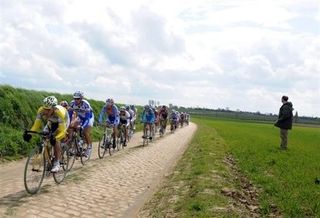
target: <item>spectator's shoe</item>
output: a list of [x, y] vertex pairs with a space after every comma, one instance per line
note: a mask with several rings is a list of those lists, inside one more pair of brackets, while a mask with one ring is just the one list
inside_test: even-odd
[[51, 170], [52, 173], [57, 173], [60, 169], [60, 162], [59, 161], [55, 161], [53, 166]]
[[123, 144], [124, 147], [128, 146], [127, 145], [126, 139]]

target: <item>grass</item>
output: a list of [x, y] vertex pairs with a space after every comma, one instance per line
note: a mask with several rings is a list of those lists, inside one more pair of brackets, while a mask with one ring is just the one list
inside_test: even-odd
[[248, 216], [245, 210], [231, 206], [233, 199], [228, 198], [221, 194], [221, 189], [225, 187], [239, 189], [240, 187], [234, 179], [232, 173], [223, 161], [226, 156], [231, 153], [241, 173], [251, 181], [260, 190], [259, 199], [261, 217], [271, 215], [275, 206], [284, 217], [320, 217], [320, 186], [314, 183], [315, 178], [320, 176], [320, 128], [295, 126], [289, 134], [289, 151], [283, 151], [279, 149], [280, 138], [278, 129], [271, 124], [203, 118], [192, 119], [198, 124], [198, 130], [188, 149], [173, 172], [156, 195], [145, 207], [143, 212], [152, 217], [162, 217], [166, 216], [181, 217], [231, 217]]
[[201, 122], [198, 126], [198, 130], [190, 145], [182, 158], [178, 163], [174, 171], [168, 178], [161, 189], [148, 204], [146, 204], [143, 210], [144, 215], [148, 217], [212, 217], [213, 215], [221, 217], [231, 217], [238, 216], [243, 213], [235, 210], [232, 204], [232, 200], [220, 193], [221, 189], [227, 187], [231, 189], [237, 185], [232, 183], [232, 176], [229, 169], [224, 165], [224, 158], [227, 151], [227, 147], [223, 140], [211, 126]]
[[320, 176], [320, 128], [295, 127], [289, 133], [289, 150], [284, 152], [279, 149], [280, 140], [279, 137], [279, 129], [267, 124], [249, 123], [229, 121], [218, 121], [212, 120], [203, 122], [210, 122], [212, 125], [225, 140], [237, 161], [238, 165], [243, 173], [249, 177], [255, 184], [263, 188], [260, 198], [263, 214], [269, 214], [273, 203], [277, 205], [285, 216], [292, 217], [315, 216], [320, 216], [320, 193], [319, 188], [314, 182], [315, 178]]

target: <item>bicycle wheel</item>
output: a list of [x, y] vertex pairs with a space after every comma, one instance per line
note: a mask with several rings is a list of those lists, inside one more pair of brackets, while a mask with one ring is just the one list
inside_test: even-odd
[[117, 137], [116, 145], [118, 152], [120, 150], [124, 139], [123, 138], [123, 132], [121, 128], [119, 135], [118, 139]]
[[101, 160], [104, 156], [106, 152], [107, 147], [106, 144], [106, 135], [104, 134], [102, 138], [99, 140], [98, 149], [98, 155]]
[[64, 179], [66, 175], [68, 168], [69, 157], [67, 153], [67, 149], [68, 148], [65, 147], [61, 148], [61, 155], [60, 166], [60, 170], [58, 172], [54, 173], [53, 174], [54, 181], [58, 184], [60, 184]]
[[87, 144], [85, 142], [83, 145], [83, 151], [81, 157], [80, 156], [81, 162], [84, 166], [90, 159], [92, 148], [89, 150], [87, 149], [89, 149]]
[[24, 173], [24, 184], [25, 188], [28, 193], [33, 194], [37, 193], [40, 189], [45, 174], [46, 164], [43, 153], [42, 152], [42, 148], [40, 147], [35, 147], [30, 153], [26, 162]]
[[73, 141], [70, 146], [68, 146], [67, 151], [68, 159], [69, 157], [67, 171], [70, 171], [72, 168], [75, 162], [76, 157], [77, 153], [77, 149], [75, 144], [73, 144], [72, 145]]

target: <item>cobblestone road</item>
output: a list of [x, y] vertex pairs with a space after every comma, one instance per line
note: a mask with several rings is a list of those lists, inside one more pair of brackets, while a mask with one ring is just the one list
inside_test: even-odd
[[136, 133], [127, 148], [102, 159], [97, 158], [97, 151], [94, 149], [92, 159], [87, 165], [82, 167], [79, 161], [76, 160], [75, 166], [62, 184], [58, 185], [55, 184], [52, 177], [45, 178], [40, 193], [32, 196], [26, 193], [23, 184], [23, 173], [25, 160], [2, 165], [0, 167], [0, 217], [46, 217], [44, 218], [56, 217], [134, 217], [139, 209], [152, 194], [163, 177], [174, 165], [185, 149], [196, 129], [196, 125], [191, 123], [189, 126], [180, 129], [173, 134], [167, 133], [165, 137], [158, 139], [147, 146], [142, 146], [141, 133]]

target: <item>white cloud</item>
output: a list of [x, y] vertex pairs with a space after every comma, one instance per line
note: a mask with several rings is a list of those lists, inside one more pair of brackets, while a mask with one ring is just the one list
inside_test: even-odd
[[280, 1], [272, 0], [217, 1], [201, 0], [169, 1], [141, 0], [135, 1], [111, 0], [106, 2], [97, 0], [89, 1], [71, 0], [67, 1], [31, 0], [26, 1], [2, 0], [0, 19], [0, 74], [1, 82], [21, 87], [44, 89], [71, 93], [79, 89], [83, 90], [89, 98], [104, 99], [110, 96], [122, 102], [145, 104], [150, 99], [155, 99], [161, 102], [192, 106], [205, 106], [277, 113], [280, 104], [279, 99], [283, 94], [288, 94], [300, 115], [320, 116], [317, 102], [320, 97], [320, 36], [320, 8], [317, 0], [297, 1], [284, 0]]

